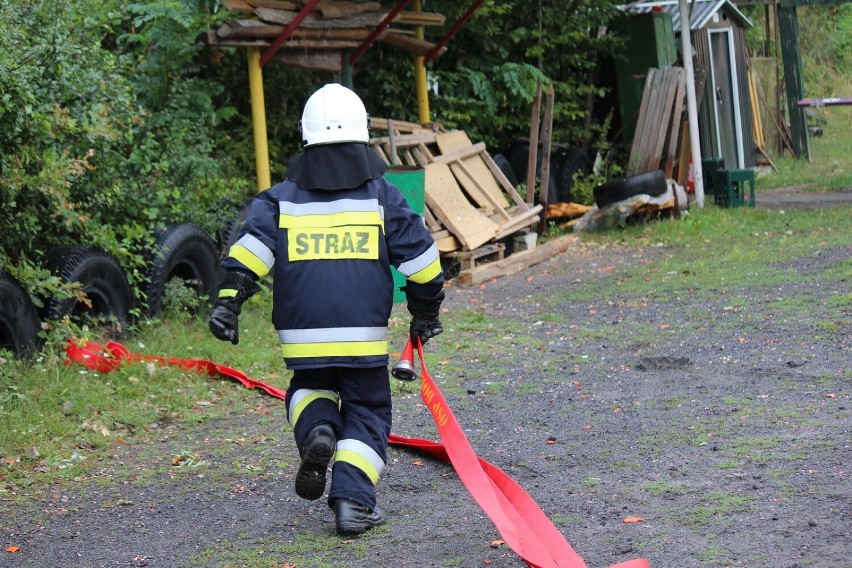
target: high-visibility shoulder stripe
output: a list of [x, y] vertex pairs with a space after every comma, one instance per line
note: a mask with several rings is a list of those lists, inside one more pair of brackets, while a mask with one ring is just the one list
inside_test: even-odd
[[285, 201], [279, 202], [279, 228], [311, 228], [334, 227], [348, 225], [373, 225], [384, 226], [384, 210], [377, 199], [341, 199], [324, 203], [314, 202], [301, 204]]
[[295, 344], [337, 342], [357, 342], [386, 340], [388, 327], [340, 327], [335, 328], [296, 329], [290, 330], [278, 330], [279, 339], [282, 343]]
[[339, 400], [337, 395], [334, 391], [326, 390], [299, 389], [292, 395], [288, 409], [288, 420], [291, 427], [294, 428], [301, 414], [308, 405], [313, 402], [320, 399], [327, 399], [331, 401], [335, 404], [339, 404]]
[[271, 271], [275, 261], [274, 252], [263, 244], [261, 241], [252, 235], [246, 234], [239, 239], [229, 250], [229, 256], [235, 259], [243, 264], [260, 278], [264, 277]]
[[425, 283], [430, 281], [436, 277], [441, 271], [439, 252], [436, 244], [433, 243], [427, 250], [415, 258], [400, 264], [398, 270], [410, 280], [417, 283]]
[[363, 471], [375, 486], [378, 481], [385, 466], [385, 463], [376, 451], [366, 444], [358, 440], [346, 438], [337, 442], [337, 450], [335, 456], [335, 462], [341, 462], [348, 463]]

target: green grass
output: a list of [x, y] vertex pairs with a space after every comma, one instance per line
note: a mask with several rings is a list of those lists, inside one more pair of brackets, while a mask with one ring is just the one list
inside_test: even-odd
[[819, 114], [826, 118], [827, 122], [823, 127], [823, 136], [810, 137], [811, 161], [790, 157], [788, 153], [783, 156], [772, 156], [773, 161], [779, 169], [757, 179], [756, 183], [757, 199], [761, 189], [766, 189], [790, 186], [800, 186], [809, 191], [829, 191], [852, 187], [852, 157], [852, 108], [836, 106], [818, 109]]

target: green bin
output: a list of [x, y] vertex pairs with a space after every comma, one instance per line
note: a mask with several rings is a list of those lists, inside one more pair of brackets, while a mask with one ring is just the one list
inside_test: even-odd
[[[411, 208], [422, 216], [425, 208], [425, 170], [419, 167], [393, 166], [387, 169], [384, 175], [385, 179], [399, 188]], [[400, 288], [406, 284], [406, 278], [393, 267], [390, 267], [394, 283], [394, 302], [400, 302], [405, 301], [405, 294]]]

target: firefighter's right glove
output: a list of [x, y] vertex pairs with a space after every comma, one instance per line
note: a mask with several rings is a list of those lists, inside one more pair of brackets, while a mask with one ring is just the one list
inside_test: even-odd
[[247, 273], [236, 271], [228, 271], [220, 286], [208, 324], [213, 335], [220, 340], [229, 341], [235, 345], [239, 343], [238, 320], [243, 302], [260, 290], [260, 286]]
[[220, 304], [214, 306], [212, 313], [209, 320], [209, 327], [213, 335], [218, 339], [225, 341], [229, 341], [235, 345], [239, 343], [238, 324], [238, 320], [239, 312], [234, 311], [226, 304]]

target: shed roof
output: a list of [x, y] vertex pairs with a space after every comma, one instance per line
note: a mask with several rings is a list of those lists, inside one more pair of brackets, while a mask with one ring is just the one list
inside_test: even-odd
[[[752, 27], [752, 22], [729, 0], [687, 0], [690, 8], [690, 30], [702, 29], [718, 12], [724, 10], [740, 25], [745, 28]], [[644, 13], [661, 10], [672, 15], [675, 34], [680, 32], [680, 13], [678, 0], [660, 0], [649, 2], [642, 2], [623, 6], [628, 13]]]

